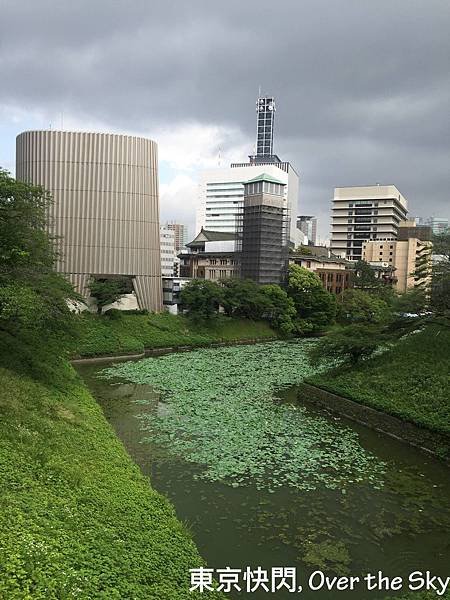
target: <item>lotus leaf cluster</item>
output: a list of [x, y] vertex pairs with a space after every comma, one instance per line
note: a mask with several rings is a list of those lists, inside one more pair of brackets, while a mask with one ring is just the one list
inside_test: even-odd
[[382, 484], [384, 464], [361, 446], [357, 434], [337, 419], [330, 419], [291, 401], [282, 401], [283, 392], [319, 370], [308, 363], [307, 352], [314, 340], [285, 341], [234, 347], [204, 349], [119, 364], [102, 371], [101, 378], [125, 380], [137, 384], [149, 384], [159, 391], [166, 410], [140, 415], [143, 440], [163, 447], [168, 454], [199, 466], [198, 477], [211, 481], [219, 481], [235, 487], [252, 484], [258, 488], [273, 491], [282, 486], [311, 491], [321, 486], [330, 489], [344, 489], [349, 485], [365, 482], [379, 488]]

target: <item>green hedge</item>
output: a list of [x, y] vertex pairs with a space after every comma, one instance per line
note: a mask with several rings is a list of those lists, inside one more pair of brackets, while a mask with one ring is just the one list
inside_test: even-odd
[[392, 348], [352, 368], [344, 367], [310, 377], [307, 382], [337, 394], [388, 413], [432, 430], [447, 434], [450, 433], [450, 353], [450, 327], [433, 325], [404, 337]]
[[146, 348], [170, 347], [184, 345], [201, 346], [215, 342], [257, 338], [269, 339], [277, 336], [267, 323], [254, 321], [246, 319], [235, 319], [221, 316], [207, 324], [193, 324], [190, 320], [183, 316], [172, 315], [168, 313], [146, 315], [138, 314], [115, 315], [113, 317], [84, 314], [77, 317], [79, 333], [76, 352], [80, 356], [93, 356], [105, 354], [141, 352]]
[[[0, 598], [21, 599], [101, 598], [110, 600], [127, 598], [146, 599], [192, 599], [206, 596], [189, 593], [189, 569], [201, 565], [202, 561], [188, 532], [177, 519], [169, 502], [151, 488], [149, 483], [129, 457], [102, 414], [101, 410], [68, 363], [61, 360], [48, 368], [54, 374], [54, 383], [31, 379], [23, 372], [0, 368], [0, 564]], [[5, 365], [5, 344], [0, 343], [0, 358]], [[17, 350], [14, 341], [9, 340], [10, 354]]]

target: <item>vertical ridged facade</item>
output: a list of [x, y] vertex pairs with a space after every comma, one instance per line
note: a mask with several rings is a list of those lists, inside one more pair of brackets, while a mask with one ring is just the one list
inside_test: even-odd
[[126, 275], [132, 277], [139, 306], [154, 311], [162, 310], [162, 296], [160, 259], [157, 148], [156, 142], [143, 138], [112, 134], [52, 131], [27, 131], [16, 137], [16, 176], [19, 180], [41, 185], [51, 193], [54, 201], [50, 211], [49, 225], [51, 233], [59, 238], [60, 258], [56, 268], [67, 275], [80, 293], [86, 295], [90, 276]]

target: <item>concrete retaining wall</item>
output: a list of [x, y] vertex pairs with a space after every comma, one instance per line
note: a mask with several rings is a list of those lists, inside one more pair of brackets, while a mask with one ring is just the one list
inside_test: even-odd
[[309, 384], [304, 383], [299, 385], [298, 399], [306, 403], [310, 402], [325, 409], [367, 426], [375, 430], [410, 444], [432, 454], [450, 463], [450, 436], [422, 428], [414, 424], [327, 391]]

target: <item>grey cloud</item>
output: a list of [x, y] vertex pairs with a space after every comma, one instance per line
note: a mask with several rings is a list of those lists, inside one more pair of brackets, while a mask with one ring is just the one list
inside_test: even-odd
[[73, 2], [2, 0], [0, 30], [0, 65], [2, 76], [0, 103], [57, 112], [63, 110], [122, 129], [151, 131], [160, 127], [192, 122], [238, 127], [247, 135], [251, 152], [255, 126], [254, 103], [259, 83], [277, 98], [276, 151], [294, 163], [302, 175], [301, 208], [326, 215], [333, 186], [378, 181], [394, 182], [408, 196], [414, 213], [448, 215], [448, 184], [450, 79], [448, 65], [450, 53], [450, 5], [447, 0], [302, 0], [254, 1], [179, 0], [151, 1], [102, 0]]

